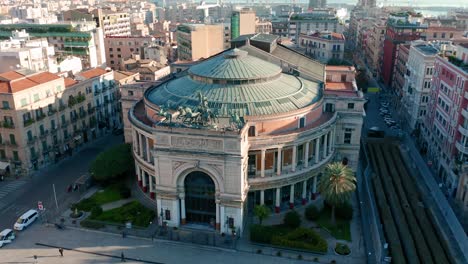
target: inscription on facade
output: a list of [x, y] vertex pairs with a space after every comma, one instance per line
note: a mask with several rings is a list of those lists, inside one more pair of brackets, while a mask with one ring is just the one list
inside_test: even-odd
[[222, 151], [222, 142], [221, 140], [217, 140], [198, 138], [176, 137], [172, 137], [172, 146], [189, 149], [208, 150], [213, 150]]
[[157, 135], [156, 138], [156, 144], [161, 145], [169, 145], [169, 136], [159, 135]]

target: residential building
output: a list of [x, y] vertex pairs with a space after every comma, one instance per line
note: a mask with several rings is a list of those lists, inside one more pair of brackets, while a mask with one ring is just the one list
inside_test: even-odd
[[[114, 98], [113, 73], [100, 69], [94, 69], [80, 73], [75, 79], [65, 78], [48, 72], [28, 73], [17, 71], [11, 71], [0, 74], [0, 101], [2, 101], [2, 109], [0, 113], [1, 124], [0, 129], [0, 160], [9, 162], [14, 175], [24, 175], [55, 162], [64, 155], [69, 155], [75, 147], [101, 136], [105, 132], [100, 129], [107, 125], [106, 120], [111, 123], [115, 120], [119, 123], [118, 112], [103, 111], [110, 105], [104, 104], [100, 97], [104, 97], [115, 106], [115, 101], [109, 98]], [[105, 95], [97, 92], [106, 87]]]
[[454, 196], [464, 204], [465, 208], [468, 204], [468, 185], [466, 170], [462, 168], [467, 164], [468, 160], [468, 58], [468, 44], [461, 44], [457, 46], [456, 56], [445, 57], [441, 56], [436, 56], [434, 66], [434, 75], [432, 79], [432, 83], [431, 96], [428, 107], [429, 111], [426, 120], [426, 124], [421, 132], [425, 141], [423, 144], [423, 150], [427, 150], [428, 158], [437, 174], [448, 189], [447, 195]]
[[343, 34], [331, 32], [317, 32], [311, 35], [301, 34], [299, 37], [298, 46], [306, 50], [306, 54], [317, 60], [321, 61], [322, 63], [326, 63], [331, 59], [339, 61], [343, 60], [344, 54], [345, 39]]
[[398, 110], [402, 110], [401, 106], [403, 95], [403, 89], [405, 85], [405, 77], [407, 69], [407, 65], [409, 54], [410, 44], [401, 44], [397, 46], [395, 64], [393, 68], [392, 85], [393, 96], [392, 98], [393, 102]]
[[435, 57], [440, 51], [427, 42], [420, 41], [413, 41], [409, 50], [408, 60], [406, 64], [405, 83], [403, 88], [402, 105], [403, 119], [409, 131], [412, 131], [416, 129], [420, 130], [422, 125], [424, 127], [424, 119], [427, 113], [427, 105], [429, 101], [431, 89], [431, 84], [434, 71], [434, 65]]
[[381, 66], [383, 55], [383, 44], [385, 36], [386, 26], [386, 20], [382, 19], [377, 22], [373, 24], [372, 28], [368, 37], [367, 42], [365, 54], [366, 54], [365, 60], [374, 77], [380, 75]]
[[304, 34], [308, 35], [316, 32], [329, 31], [339, 33], [343, 33], [343, 25], [339, 21], [336, 15], [336, 10], [332, 9], [314, 9], [313, 11], [306, 13], [294, 14], [290, 17], [289, 24], [289, 37], [294, 41], [298, 40], [300, 34]]
[[376, 6], [376, 0], [359, 0], [357, 4], [359, 6], [369, 8], [375, 8]]
[[167, 55], [168, 55], [170, 48], [166, 47], [164, 47], [154, 44], [151, 45], [142, 47], [142, 54], [143, 54], [142, 58], [144, 59], [153, 60], [163, 65], [166, 65], [168, 61]]
[[272, 32], [272, 21], [262, 20], [257, 17], [255, 27], [255, 33], [271, 34]]
[[271, 22], [272, 24], [272, 30], [271, 34], [276, 35], [280, 37], [284, 37], [285, 38], [289, 36], [289, 19], [288, 17], [286, 18], [273, 18]]
[[120, 69], [120, 61], [125, 60], [131, 58], [133, 54], [139, 54], [143, 51], [143, 47], [149, 46], [153, 44], [154, 38], [150, 36], [143, 37], [139, 36], [107, 36], [104, 40], [104, 44], [106, 52], [106, 57], [107, 65], [113, 69]]
[[97, 26], [103, 29], [104, 36], [131, 36], [130, 14], [123, 12], [115, 12], [110, 10], [104, 9], [93, 9], [92, 13], [96, 22]]
[[241, 35], [254, 34], [256, 31], [256, 15], [254, 11], [250, 8], [242, 8], [241, 10], [237, 11], [233, 11], [231, 17], [231, 39], [234, 39]]
[[58, 72], [57, 65], [57, 60], [56, 62], [54, 47], [50, 46], [46, 38], [35, 39], [31, 40], [28, 33], [24, 31], [14, 31], [10, 40], [0, 41], [0, 61], [3, 61], [0, 65], [0, 72], [5, 72], [13, 69], [24, 68], [34, 71], [43, 71], [45, 70], [54, 73]]
[[445, 41], [461, 38], [463, 37], [464, 31], [456, 28], [455, 26], [429, 26], [426, 31], [425, 36], [425, 40], [428, 41], [438, 40]]
[[403, 13], [394, 13], [390, 15], [387, 21], [387, 26], [385, 34], [382, 69], [382, 77], [384, 84], [391, 88], [392, 84], [393, 69], [395, 64], [397, 45], [419, 39], [423, 36], [428, 26], [422, 23], [423, 18], [421, 14], [417, 14], [409, 12], [405, 12]]
[[143, 96], [129, 110], [130, 135], [136, 167], [136, 178], [140, 187], [154, 203], [164, 222], [169, 226], [177, 227], [189, 223], [205, 223], [207, 227], [220, 234], [233, 232], [242, 237], [247, 218], [257, 204], [273, 207], [276, 213], [299, 204], [305, 204], [316, 197], [318, 180], [325, 166], [332, 161], [340, 161], [356, 170], [357, 166], [365, 98], [355, 85], [353, 67], [338, 67], [325, 70], [325, 66], [276, 43], [277, 37], [271, 38], [260, 34], [252, 37], [258, 41], [247, 41], [246, 45], [231, 49], [204, 60], [164, 82], [140, 92]]
[[90, 68], [105, 65], [106, 59], [104, 45], [104, 38], [102, 30], [96, 27], [95, 22], [89, 22], [81, 21], [79, 22], [71, 22], [52, 24], [0, 24], [0, 37], [11, 37], [14, 32], [24, 30], [29, 34], [31, 38], [47, 38], [49, 44], [54, 46], [56, 56], [58, 61], [70, 55], [78, 57], [82, 60], [82, 64], [83, 68]]
[[207, 58], [224, 50], [224, 24], [218, 24], [208, 25], [204, 24], [182, 24], [177, 27], [177, 40], [178, 48], [177, 46], [178, 58], [180, 60], [198, 60], [201, 58]]
[[140, 80], [145, 81], [154, 81], [162, 79], [170, 74], [170, 68], [167, 64], [162, 64], [152, 60], [141, 60], [138, 55], [133, 57], [127, 60], [121, 60], [121, 70], [130, 72], [139, 73]]

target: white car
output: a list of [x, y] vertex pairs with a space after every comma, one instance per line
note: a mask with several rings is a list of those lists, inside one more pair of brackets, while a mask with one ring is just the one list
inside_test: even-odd
[[37, 211], [32, 209], [31, 209], [18, 218], [18, 219], [14, 225], [14, 229], [20, 231], [26, 228], [30, 225], [37, 219], [39, 215]]
[[11, 243], [15, 238], [15, 234], [13, 230], [9, 229], [6, 229], [1, 232], [0, 233], [0, 248], [7, 244]]

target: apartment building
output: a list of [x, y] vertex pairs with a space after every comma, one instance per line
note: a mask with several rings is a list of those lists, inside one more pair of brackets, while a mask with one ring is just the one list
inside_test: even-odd
[[386, 26], [386, 20], [381, 18], [378, 22], [374, 23], [371, 29], [367, 39], [367, 43], [365, 52], [366, 56], [365, 59], [369, 68], [372, 72], [374, 76], [378, 76], [380, 72], [383, 54], [383, 44], [385, 36]]
[[97, 26], [103, 29], [104, 36], [130, 36], [131, 32], [130, 15], [125, 12], [115, 12], [110, 10], [104, 9], [93, 9], [92, 13], [96, 22]]
[[10, 163], [10, 171], [14, 174], [27, 174], [35, 170], [52, 164], [65, 155], [71, 154], [75, 147], [92, 140], [103, 134], [105, 128], [120, 121], [117, 114], [116, 91], [113, 81], [113, 73], [97, 68], [81, 73], [74, 78], [64, 78], [48, 72], [32, 73], [16, 71], [7, 72], [0, 74], [0, 101], [2, 101], [2, 109], [0, 113], [0, 160]]
[[178, 46], [177, 50], [178, 54], [178, 59], [181, 60], [195, 61], [201, 58], [206, 58], [223, 51], [225, 46], [224, 39], [224, 24], [218, 24], [211, 25], [203, 24], [182, 24], [177, 27], [177, 42]]
[[304, 48], [307, 55], [322, 62], [322, 63], [326, 63], [330, 60], [336, 60], [340, 61], [343, 60], [344, 54], [345, 38], [343, 34], [331, 32], [318, 32], [308, 35], [304, 34], [300, 34], [298, 43], [299, 47]]
[[250, 8], [242, 8], [241, 10], [237, 11], [233, 11], [231, 17], [231, 38], [234, 39], [241, 35], [252, 34], [256, 33], [256, 16], [255, 11], [254, 11]]
[[392, 86], [392, 79], [395, 62], [397, 45], [419, 39], [423, 36], [428, 26], [422, 23], [423, 19], [422, 15], [409, 12], [405, 12], [403, 13], [393, 13], [388, 17], [383, 50], [382, 77], [385, 84], [390, 87]]
[[415, 41], [411, 43], [409, 51], [408, 59], [406, 64], [405, 81], [403, 88], [402, 105], [403, 119], [410, 132], [416, 129], [420, 130], [424, 122], [424, 119], [427, 113], [427, 105], [429, 100], [431, 88], [431, 81], [434, 71], [434, 60], [439, 51], [427, 42], [421, 41]]
[[401, 44], [397, 46], [395, 57], [395, 63], [393, 67], [392, 85], [393, 97], [394, 104], [397, 106], [397, 109], [401, 110], [400, 106], [401, 102], [400, 98], [401, 99], [403, 95], [403, 88], [405, 85], [405, 77], [407, 65], [406, 67], [409, 55], [410, 44]]
[[329, 31], [339, 33], [343, 33], [343, 25], [339, 21], [336, 15], [336, 10], [332, 9], [314, 9], [313, 11], [306, 13], [295, 14], [291, 15], [289, 22], [288, 29], [288, 33], [290, 38], [294, 41], [298, 40], [300, 34], [304, 34], [308, 35], [312, 33], [325, 31]]
[[33, 38], [47, 38], [49, 44], [53, 45], [58, 62], [69, 55], [81, 58], [83, 68], [91, 68], [104, 65], [106, 60], [104, 45], [104, 38], [102, 29], [96, 27], [95, 22], [78, 21], [80, 22], [68, 22], [53, 24], [0, 24], [0, 37], [11, 37], [14, 31], [19, 31], [24, 30]]
[[46, 38], [30, 39], [29, 34], [24, 31], [12, 31], [12, 37], [8, 40], [0, 41], [0, 61], [3, 61], [0, 65], [0, 72], [4, 72], [19, 68], [23, 68], [35, 71], [41, 71], [46, 70], [55, 74], [58, 70], [58, 67], [55, 55], [54, 47], [49, 44]]
[[428, 107], [429, 110], [426, 119], [426, 124], [422, 131], [423, 139], [424, 137], [423, 149], [427, 151], [428, 157], [439, 176], [448, 190], [450, 196], [454, 196], [466, 206], [468, 205], [468, 180], [465, 168], [468, 161], [468, 44], [461, 44], [456, 47], [456, 56], [443, 57], [439, 55], [435, 57], [434, 70], [434, 75], [432, 79], [432, 83], [431, 96]]
[[106, 53], [106, 57], [107, 65], [113, 69], [119, 69], [121, 65], [119, 61], [128, 59], [132, 57], [132, 54], [141, 54], [143, 47], [149, 46], [154, 43], [154, 38], [150, 36], [145, 37], [135, 36], [107, 36], [104, 40], [104, 44]]

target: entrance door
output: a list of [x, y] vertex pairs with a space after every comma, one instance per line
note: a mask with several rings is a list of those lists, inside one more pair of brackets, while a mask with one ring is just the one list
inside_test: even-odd
[[205, 173], [197, 171], [191, 173], [186, 177], [184, 182], [185, 192], [185, 196], [186, 218], [187, 222], [207, 224], [214, 226], [216, 218], [215, 189], [215, 185], [212, 179]]

